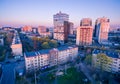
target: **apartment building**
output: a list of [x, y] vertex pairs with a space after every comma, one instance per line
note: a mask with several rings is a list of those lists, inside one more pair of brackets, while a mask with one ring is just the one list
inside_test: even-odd
[[87, 46], [87, 45], [91, 45], [92, 43], [92, 36], [93, 32], [92, 21], [90, 18], [83, 18], [80, 23], [80, 27], [77, 28], [77, 32], [76, 41], [76, 45]]
[[92, 64], [94, 67], [99, 69], [100, 68], [100, 64], [97, 62], [99, 62], [99, 58], [98, 60], [97, 55], [101, 53], [105, 54], [109, 59], [110, 57], [111, 62], [110, 62], [106, 64], [106, 59], [104, 59], [102, 60], [104, 68], [103, 69], [103, 70], [114, 73], [120, 73], [120, 53], [114, 51], [100, 50], [95, 50], [93, 51], [92, 60]]
[[49, 32], [47, 32], [47, 28], [44, 26], [39, 26], [38, 28], [38, 32], [41, 37], [51, 37], [53, 35]]
[[45, 68], [54, 66], [60, 64], [66, 63], [66, 62], [74, 60], [77, 56], [78, 54], [78, 47], [76, 46], [69, 46], [71, 47], [67, 46], [63, 46], [61, 47], [50, 49], [42, 50], [34, 52], [28, 52], [24, 53], [25, 60], [26, 72], [29, 73], [35, 71], [37, 71], [41, 69], [45, 69]]
[[61, 12], [58, 13], [54, 15], [53, 16], [54, 30], [54, 37], [52, 37], [60, 43], [63, 44], [67, 41], [69, 30], [69, 21], [68, 23], [69, 19], [69, 15]]
[[23, 56], [22, 51], [22, 44], [17, 31], [15, 29], [14, 36], [11, 46], [13, 56]]
[[100, 18], [99, 17], [96, 21], [95, 26], [94, 36], [97, 40], [99, 43], [103, 44], [103, 43], [108, 41], [108, 36], [110, 25], [110, 20], [108, 18], [104, 17]]

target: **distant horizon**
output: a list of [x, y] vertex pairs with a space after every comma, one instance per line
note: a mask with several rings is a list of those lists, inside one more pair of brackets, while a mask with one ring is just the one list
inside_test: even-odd
[[[26, 26], [30, 26], [34, 28], [34, 27], [37, 28], [39, 27], [37, 26], [45, 26], [47, 28], [54, 28], [54, 26], [50, 26], [40, 25], [36, 26], [30, 25], [25, 25], [17, 26], [7, 25], [3, 25], [5, 26], [0, 26], [0, 28], [6, 27], [19, 28]], [[110, 28], [113, 28], [120, 27], [120, 24], [110, 24]], [[92, 25], [93, 29], [95, 26], [96, 25]], [[73, 27], [76, 28], [80, 26], [78, 26], [74, 27], [76, 26]]]
[[74, 23], [74, 27], [78, 27], [81, 19], [84, 18], [91, 18], [92, 20], [92, 24], [94, 27], [95, 21], [96, 19], [104, 16], [110, 19], [110, 25], [120, 25], [120, 10], [119, 12], [120, 4], [120, 0], [90, 0], [92, 1], [84, 0], [43, 0], [23, 0], [1, 0], [0, 3], [0, 27], [10, 26], [13, 27], [21, 27], [27, 25], [34, 26], [32, 27], [37, 27], [41, 25], [44, 26], [49, 27], [53, 27], [53, 15], [59, 12], [60, 11], [69, 15], [69, 21]]

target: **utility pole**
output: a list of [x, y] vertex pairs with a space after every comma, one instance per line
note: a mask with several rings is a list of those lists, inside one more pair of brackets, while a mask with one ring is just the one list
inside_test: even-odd
[[36, 72], [34, 73], [35, 77], [35, 84], [37, 84], [36, 77]]

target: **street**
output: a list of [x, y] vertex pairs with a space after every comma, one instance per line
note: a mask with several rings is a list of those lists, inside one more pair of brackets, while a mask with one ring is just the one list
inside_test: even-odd
[[3, 65], [3, 75], [1, 79], [1, 83], [0, 84], [15, 84], [15, 76], [14, 72], [15, 64], [7, 64]]
[[92, 84], [96, 84], [95, 83], [94, 79], [90, 76], [90, 74], [88, 70], [90, 69], [87, 69], [86, 65], [85, 65], [82, 63], [79, 64], [79, 65], [81, 69], [81, 70], [91, 82]]

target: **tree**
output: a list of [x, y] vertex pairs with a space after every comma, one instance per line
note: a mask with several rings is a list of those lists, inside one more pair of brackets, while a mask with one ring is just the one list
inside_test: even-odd
[[45, 49], [51, 48], [50, 47], [49, 45], [48, 42], [45, 42], [43, 43], [42, 43], [41, 47]]
[[37, 49], [37, 44], [38, 38], [34, 36], [32, 39], [33, 41], [33, 48], [36, 49]]
[[54, 46], [54, 48], [58, 46], [57, 42], [55, 40], [51, 40], [49, 43], [50, 47], [53, 48]]
[[112, 63], [112, 59], [111, 59], [107, 56], [104, 54], [101, 53], [97, 55], [97, 58], [98, 60], [96, 64], [97, 64], [98, 67], [99, 65], [100, 70], [103, 71], [104, 71], [109, 68], [109, 64]]
[[92, 56], [91, 55], [87, 55], [84, 61], [86, 62], [84, 63], [91, 65], [92, 61]]

